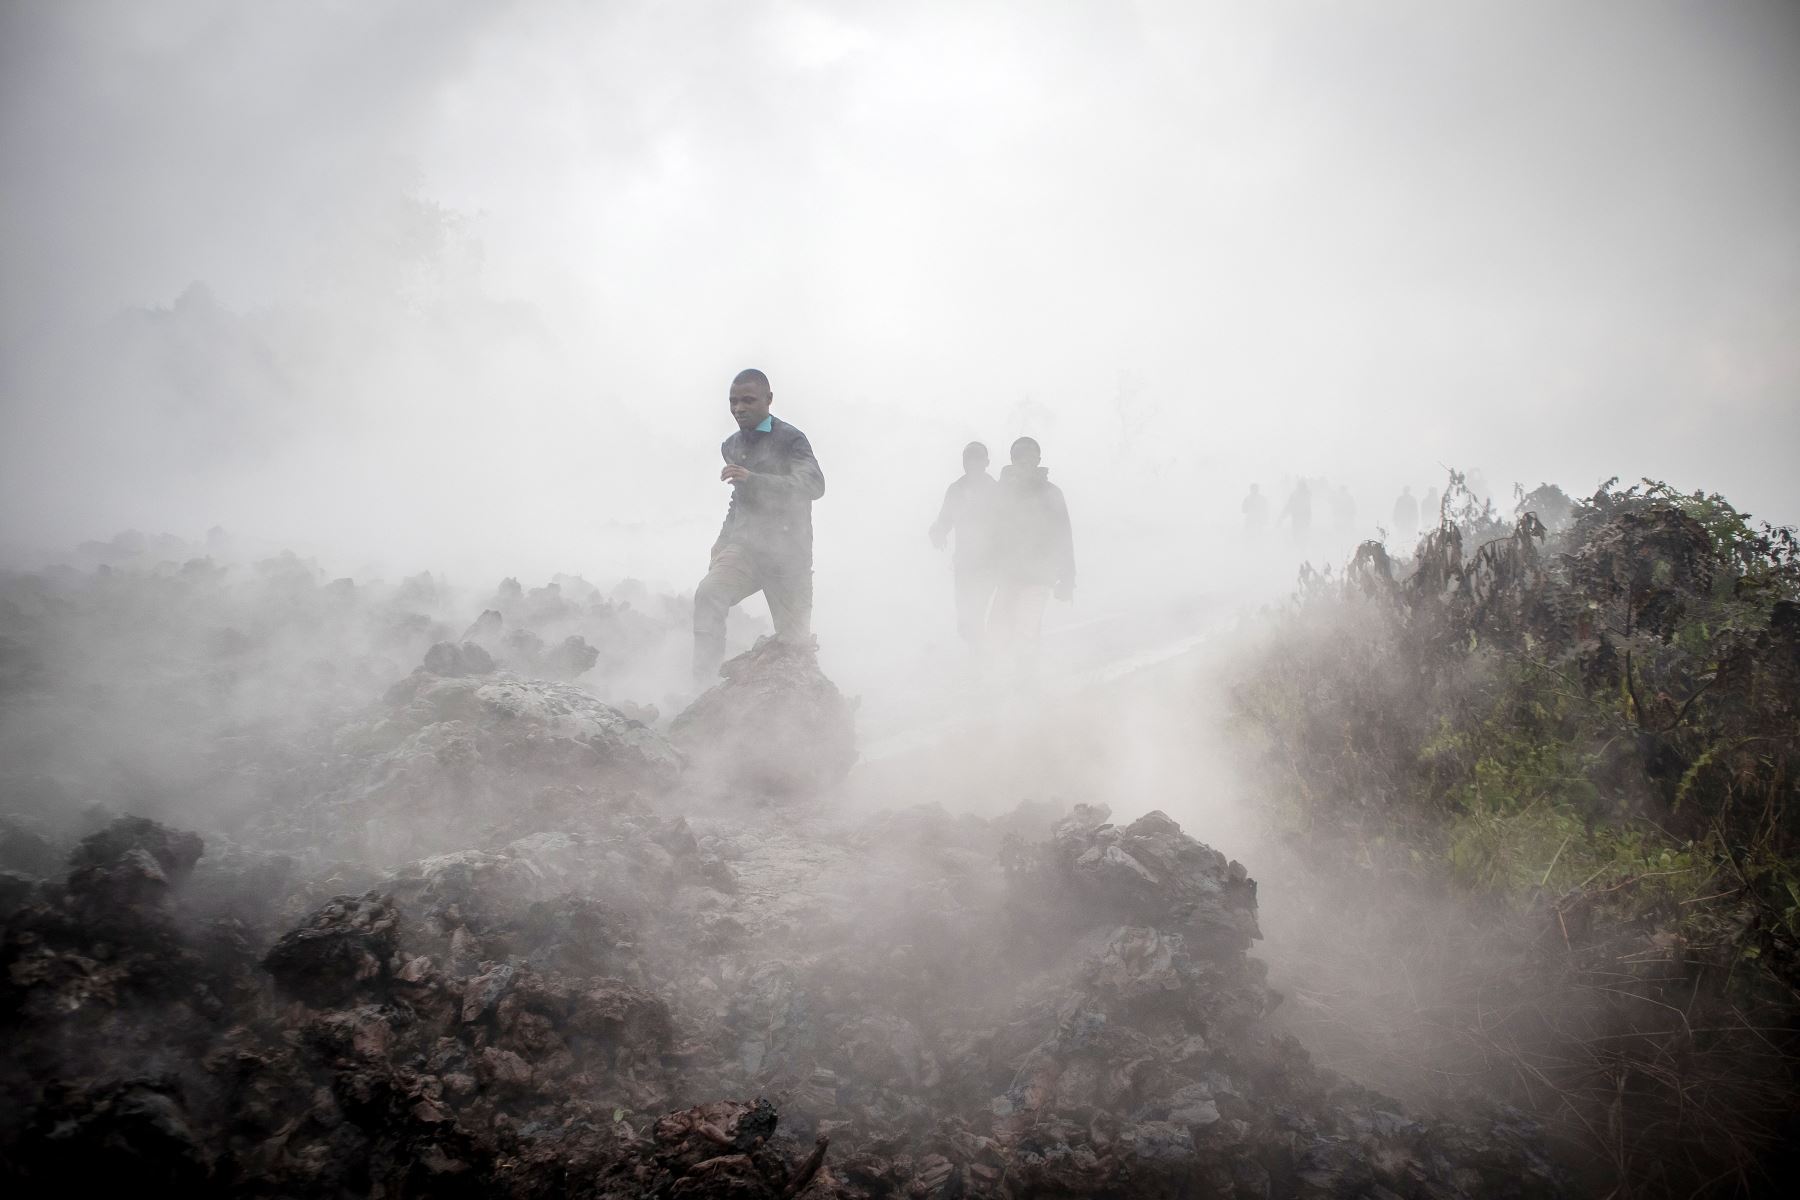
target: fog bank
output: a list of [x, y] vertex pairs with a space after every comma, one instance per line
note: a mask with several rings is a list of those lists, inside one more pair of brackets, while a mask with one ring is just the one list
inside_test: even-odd
[[689, 586], [725, 499], [711, 478], [730, 373], [754, 363], [774, 377], [777, 409], [812, 435], [832, 489], [819, 507], [821, 594], [934, 570], [921, 535], [964, 440], [1036, 435], [1091, 547], [1231, 526], [1247, 483], [1323, 473], [1358, 496], [1357, 531], [1370, 533], [1403, 481], [1422, 487], [1449, 465], [1482, 468], [1496, 489], [1551, 478], [1576, 487], [1626, 470], [1717, 488], [1776, 521], [1800, 514], [1787, 448], [1800, 441], [1800, 154], [1791, 135], [1800, 111], [1800, 19], [1789, 5], [1257, 6], [913, 6], [261, 5], [14, 5], [4, 14], [0, 314], [5, 429], [0, 537], [15, 555], [136, 527], [198, 536], [210, 526], [404, 569], [643, 575]]

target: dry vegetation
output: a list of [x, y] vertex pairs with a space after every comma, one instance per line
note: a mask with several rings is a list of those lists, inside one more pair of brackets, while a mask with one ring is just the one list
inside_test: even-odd
[[[1323, 985], [1294, 995], [1296, 1021], [1372, 1077], [1437, 1095], [1498, 1090], [1552, 1125], [1603, 1195], [1754, 1194], [1784, 1175], [1795, 1132], [1800, 967], [1800, 804], [1800, 560], [1793, 531], [1756, 524], [1717, 494], [1684, 494], [1652, 481], [1573, 502], [1552, 486], [1519, 496], [1515, 518], [1504, 523], [1453, 474], [1440, 521], [1406, 559], [1368, 542], [1341, 573], [1306, 571], [1294, 601], [1238, 670], [1234, 725], [1255, 765], [1264, 810], [1321, 884], [1314, 903], [1334, 913], [1309, 944]], [[1379, 963], [1352, 961], [1370, 944], [1391, 949]]]

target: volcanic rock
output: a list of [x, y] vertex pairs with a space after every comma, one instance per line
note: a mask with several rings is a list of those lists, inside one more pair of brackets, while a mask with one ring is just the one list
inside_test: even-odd
[[458, 677], [491, 674], [495, 669], [495, 663], [486, 650], [472, 640], [460, 643], [440, 642], [433, 645], [427, 652], [419, 670], [427, 674], [445, 677]]
[[[162, 892], [123, 908], [114, 888], [90, 903], [134, 914], [155, 958], [121, 953], [65, 883], [8, 922], [3, 1032], [21, 1052], [1, 1072], [0, 1182], [39, 1191], [79, 1153], [84, 1179], [167, 1178], [188, 1187], [287, 1195], [392, 1194], [638, 1197], [1308, 1196], [1549, 1197], [1559, 1189], [1530, 1125], [1504, 1113], [1457, 1123], [1404, 1116], [1395, 1103], [1317, 1070], [1300, 1046], [1258, 1024], [1273, 997], [1244, 947], [1255, 934], [1255, 884], [1160, 813], [1117, 828], [1102, 808], [1080, 808], [1037, 842], [1019, 839], [1020, 815], [990, 823], [925, 807], [871, 821], [824, 815], [802, 832], [718, 817], [675, 819], [627, 804], [593, 809], [589, 827], [422, 859], [390, 874], [374, 892], [324, 903], [261, 956], [273, 990], [245, 984], [257, 954], [246, 940], [174, 920]], [[151, 832], [109, 842], [85, 870], [162, 870]], [[730, 863], [736, 889], [721, 892], [702, 881], [705, 862]], [[60, 1046], [88, 1032], [94, 1052], [72, 1061]]]
[[749, 650], [722, 665], [723, 682], [706, 691], [673, 720], [669, 736], [706, 784], [721, 790], [773, 798], [797, 798], [817, 795], [842, 781], [856, 759], [853, 707], [818, 667], [816, 646], [763, 637]]
[[398, 917], [389, 900], [373, 892], [360, 898], [341, 896], [310, 916], [304, 925], [283, 935], [262, 962], [283, 992], [319, 1007], [346, 1004], [363, 994], [378, 999], [383, 993], [389, 961], [395, 950]]
[[303, 796], [295, 806], [273, 813], [262, 835], [283, 847], [389, 864], [509, 836], [582, 824], [619, 798], [641, 789], [653, 793], [667, 789], [680, 774], [683, 759], [661, 735], [573, 685], [506, 675], [444, 677], [419, 671], [392, 687], [383, 702], [337, 732], [330, 748], [331, 763], [321, 774], [332, 784]]
[[69, 865], [74, 870], [111, 867], [134, 853], [141, 853], [150, 859], [159, 873], [166, 878], [179, 878], [189, 873], [204, 852], [204, 841], [192, 832], [175, 831], [146, 818], [126, 816], [117, 819], [100, 831], [84, 838], [70, 856]]

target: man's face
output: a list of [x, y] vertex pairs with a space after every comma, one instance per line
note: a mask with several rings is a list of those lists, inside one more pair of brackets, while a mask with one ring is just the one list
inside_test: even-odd
[[985, 472], [989, 465], [989, 457], [984, 453], [972, 453], [965, 456], [963, 462], [965, 473], [971, 475]]
[[729, 408], [741, 430], [752, 430], [769, 415], [773, 395], [766, 385], [752, 381], [733, 383], [729, 395]]

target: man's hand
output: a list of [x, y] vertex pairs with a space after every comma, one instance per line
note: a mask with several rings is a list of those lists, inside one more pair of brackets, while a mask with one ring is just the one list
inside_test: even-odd
[[751, 473], [745, 468], [737, 465], [727, 465], [721, 470], [720, 477], [721, 481], [728, 482], [734, 484], [746, 480]]
[[947, 539], [945, 533], [937, 528], [934, 528], [929, 531], [929, 536], [932, 546], [936, 549], [941, 551], [945, 548]]
[[1074, 593], [1074, 584], [1067, 582], [1060, 582], [1055, 587], [1053, 593], [1055, 600], [1066, 602], [1072, 601]]

